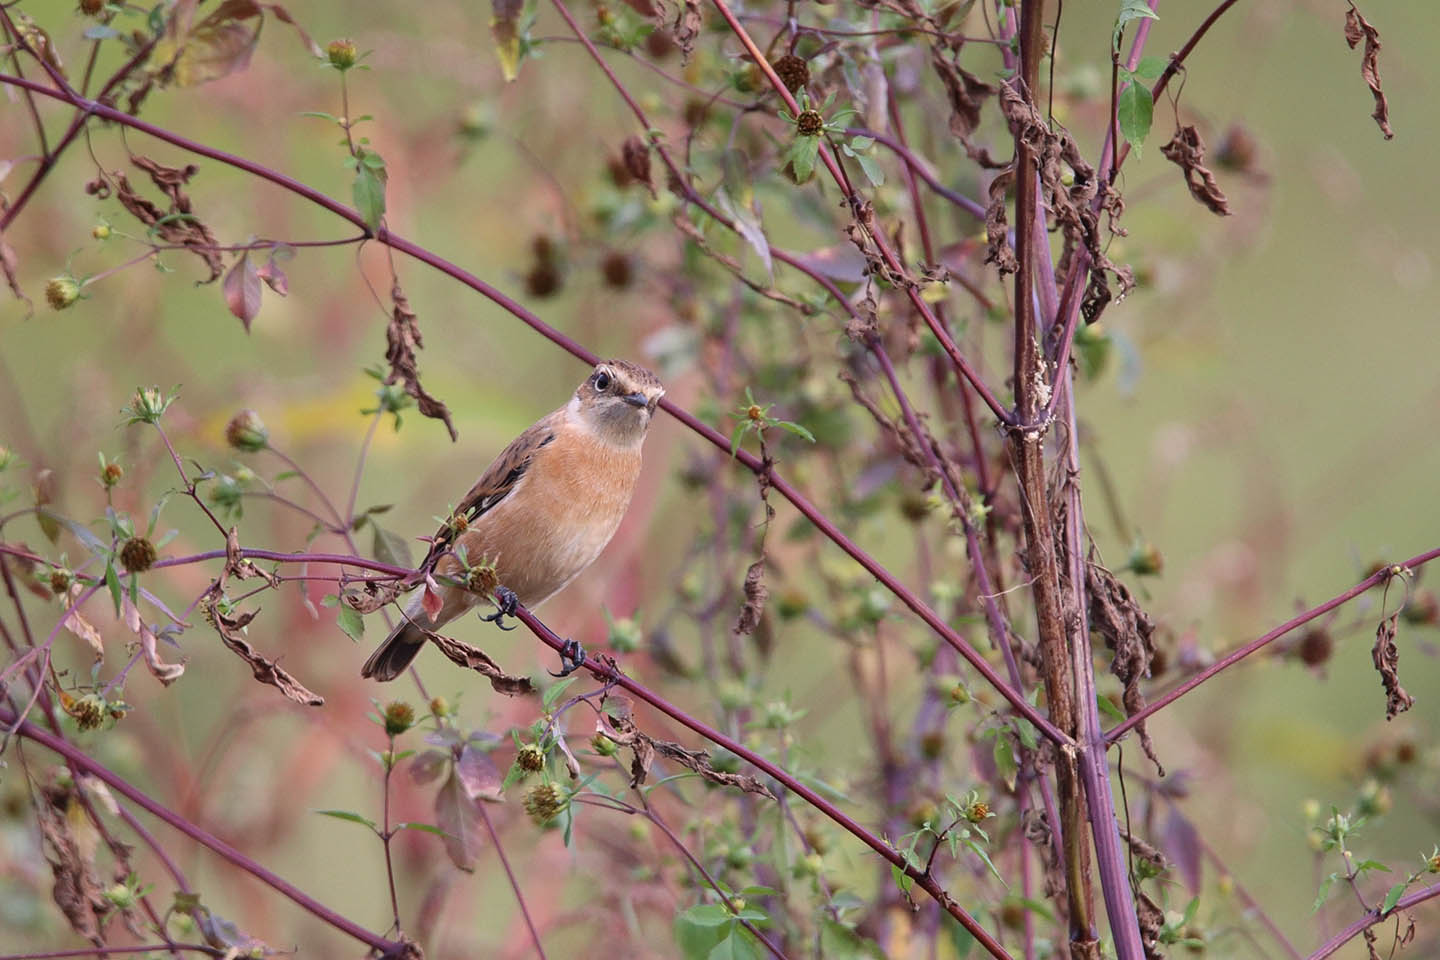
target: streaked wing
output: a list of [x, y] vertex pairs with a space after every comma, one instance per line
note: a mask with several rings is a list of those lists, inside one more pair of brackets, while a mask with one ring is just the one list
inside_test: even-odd
[[[453, 513], [472, 524], [488, 511], [501, 502], [515, 489], [533, 461], [535, 453], [555, 439], [555, 421], [563, 411], [557, 411], [539, 420], [521, 434], [499, 454], [456, 507]], [[456, 532], [450, 524], [445, 524], [437, 533], [423, 567], [428, 567], [453, 541]]]

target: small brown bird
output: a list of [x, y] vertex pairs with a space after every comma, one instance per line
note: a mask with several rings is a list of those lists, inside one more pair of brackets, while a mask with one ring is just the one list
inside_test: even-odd
[[[422, 568], [444, 577], [464, 578], [461, 555], [469, 565], [493, 563], [503, 610], [506, 590], [527, 608], [535, 608], [570, 583], [597, 558], [617, 530], [629, 504], [640, 469], [643, 439], [664, 390], [658, 378], [645, 368], [619, 359], [600, 362], [567, 404], [538, 421], [512, 442], [483, 473], [436, 535]], [[432, 616], [424, 610], [424, 590], [407, 606], [404, 619], [364, 664], [361, 675], [388, 682], [402, 672], [422, 648], [427, 634], [465, 613], [485, 597], [457, 585], [440, 585], [441, 608]]]

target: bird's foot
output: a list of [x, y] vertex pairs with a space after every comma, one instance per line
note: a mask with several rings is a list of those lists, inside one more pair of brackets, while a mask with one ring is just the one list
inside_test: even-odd
[[515, 615], [518, 604], [518, 597], [513, 591], [502, 585], [495, 589], [494, 596], [497, 609], [494, 614], [479, 616], [482, 621], [495, 623], [502, 631], [509, 631], [515, 629], [514, 625], [506, 626], [503, 617]]
[[567, 676], [585, 665], [587, 658], [587, 654], [580, 643], [572, 639], [567, 639], [562, 647], [560, 654], [562, 668], [560, 672], [548, 671], [550, 675], [558, 678]]

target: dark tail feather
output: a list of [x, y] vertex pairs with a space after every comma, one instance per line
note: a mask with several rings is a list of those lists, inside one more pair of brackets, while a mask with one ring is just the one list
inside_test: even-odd
[[396, 627], [365, 663], [361, 672], [361, 676], [381, 681], [391, 681], [407, 668], [423, 647], [427, 638], [423, 629], [415, 623], [408, 619]]

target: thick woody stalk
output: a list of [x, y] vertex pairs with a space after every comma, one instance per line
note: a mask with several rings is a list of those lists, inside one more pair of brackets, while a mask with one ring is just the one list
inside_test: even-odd
[[[1021, 493], [1023, 529], [1037, 621], [1037, 634], [1051, 722], [1071, 737], [1076, 731], [1075, 692], [1044, 461], [1042, 428], [1022, 427], [1011, 431], [1013, 458]], [[1039, 344], [1034, 295], [1035, 232], [1027, 226], [1035, 222], [1038, 201], [1036, 158], [1017, 135], [1015, 237], [1018, 268], [1015, 279], [1014, 378], [1017, 424], [1033, 424], [1048, 402], [1050, 388]], [[1060, 749], [1055, 762], [1071, 941], [1079, 956], [1091, 956], [1095, 950], [1089, 847], [1084, 836], [1085, 806], [1075, 749]], [[1028, 99], [1034, 97], [1042, 48], [1044, 4], [1041, 0], [1027, 0], [1020, 12], [1020, 94]]]

